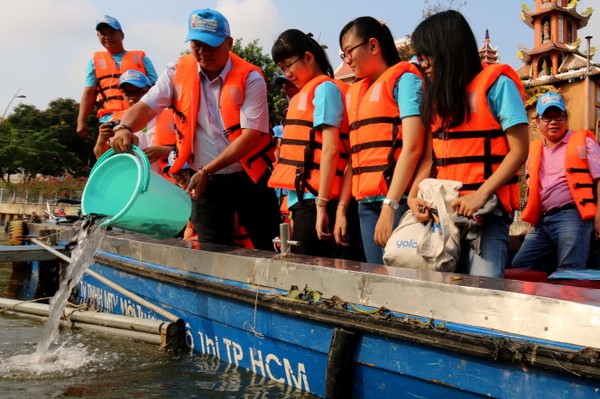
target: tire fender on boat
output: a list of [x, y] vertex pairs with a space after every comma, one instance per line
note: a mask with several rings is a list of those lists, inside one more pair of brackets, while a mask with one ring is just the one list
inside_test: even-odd
[[26, 222], [22, 220], [11, 220], [8, 225], [9, 241], [9, 245], [24, 245], [24, 238], [28, 233]]

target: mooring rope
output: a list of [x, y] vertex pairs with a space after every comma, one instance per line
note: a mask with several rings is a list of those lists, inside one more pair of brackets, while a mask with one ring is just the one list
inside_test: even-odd
[[[42, 236], [36, 236], [34, 237], [40, 240], [47, 241], [47, 239], [57, 236], [60, 242], [60, 235], [65, 231], [63, 231], [59, 229], [54, 233]], [[32, 238], [27, 236], [29, 235], [26, 235], [26, 236], [19, 237], [24, 240], [25, 240]]]
[[256, 329], [258, 306], [258, 302], [260, 289], [262, 285], [263, 280], [269, 268], [273, 261], [278, 259], [282, 259], [290, 254], [290, 247], [288, 250], [284, 253], [279, 253], [268, 259], [262, 271], [259, 275], [258, 281], [256, 283], [256, 287], [254, 303], [253, 321], [247, 320], [244, 322], [243, 327], [246, 331], [250, 331], [257, 337], [264, 340], [264, 334], [260, 332]]
[[[21, 305], [28, 303], [34, 303], [54, 298], [53, 296], [51, 297], [45, 297], [29, 300], [18, 301], [18, 302], [8, 307], [0, 309], [0, 313], [6, 312], [9, 311], [16, 311], [16, 308]], [[78, 305], [68, 302], [69, 308], [67, 309], [80, 310], [86, 307], [87, 305], [88, 304], [84, 304]]]

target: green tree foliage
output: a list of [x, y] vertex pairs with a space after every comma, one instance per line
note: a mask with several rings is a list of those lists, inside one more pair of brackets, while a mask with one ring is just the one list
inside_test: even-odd
[[[31, 105], [21, 104], [15, 108], [13, 113], [5, 119], [0, 119], [0, 179], [8, 183], [10, 174], [22, 173], [26, 182], [39, 175], [61, 177], [65, 176], [84, 177], [88, 175], [91, 167], [95, 161], [92, 150], [95, 137], [85, 141], [76, 134], [76, 124], [79, 104], [72, 99], [58, 98], [50, 103], [47, 109], [42, 111]], [[235, 41], [233, 52], [262, 69], [267, 83], [269, 109], [273, 122], [278, 123], [282, 120], [284, 110], [287, 106], [285, 96], [279, 88], [275, 86], [274, 80], [277, 75], [277, 67], [270, 57], [255, 40], [245, 45], [240, 38]], [[97, 119], [90, 115], [88, 122], [91, 132], [97, 132]]]
[[408, 39], [405, 44], [399, 47], [398, 50], [399, 55], [401, 61], [409, 61], [412, 57], [414, 54], [410, 40], [410, 36], [407, 36]]
[[42, 111], [31, 105], [22, 104], [15, 108], [14, 113], [0, 122], [0, 173], [2, 180], [8, 181], [10, 174], [22, 173], [26, 182], [37, 175], [56, 176], [85, 176], [89, 171], [89, 167], [93, 161], [93, 154], [91, 150], [91, 142], [85, 142], [76, 134], [76, 125], [78, 105], [74, 100], [61, 98], [51, 102], [46, 110]]
[[269, 113], [274, 124], [279, 124], [283, 119], [284, 111], [287, 107], [287, 101], [285, 95], [279, 87], [275, 86], [274, 81], [278, 74], [278, 68], [269, 55], [265, 54], [262, 47], [258, 45], [258, 40], [254, 40], [244, 46], [241, 39], [236, 39], [233, 48], [233, 52], [245, 60], [259, 67], [263, 72], [267, 84]]
[[[425, 19], [434, 14], [450, 9], [459, 10], [466, 5], [467, 1], [465, 0], [424, 0], [422, 12], [422, 18]], [[411, 46], [410, 35], [407, 35], [408, 41], [398, 49], [399, 54], [401, 61], [408, 61], [414, 53], [414, 51]]]

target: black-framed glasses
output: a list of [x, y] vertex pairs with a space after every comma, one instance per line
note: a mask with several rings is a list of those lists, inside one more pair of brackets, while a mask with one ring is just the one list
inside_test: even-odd
[[343, 61], [344, 60], [347, 58], [352, 58], [352, 52], [359, 47], [369, 42], [369, 40], [366, 40], [348, 49], [344, 50], [343, 51], [341, 55], [340, 53], [340, 57]]
[[298, 58], [289, 64], [283, 67], [279, 67], [279, 70], [282, 75], [286, 75], [287, 73], [291, 71], [291, 69], [294, 65], [295, 64], [303, 58], [304, 57], [298, 57]]
[[566, 116], [565, 114], [562, 114], [558, 115], [553, 115], [555, 116], [549, 115], [542, 115], [537, 118], [547, 123], [551, 122], [553, 120], [557, 122], [562, 122], [566, 120]]

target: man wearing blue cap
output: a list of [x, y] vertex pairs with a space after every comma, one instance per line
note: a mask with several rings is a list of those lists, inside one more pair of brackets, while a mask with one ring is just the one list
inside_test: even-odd
[[123, 100], [122, 94], [118, 87], [120, 73], [130, 69], [137, 70], [146, 74], [152, 83], [156, 82], [157, 76], [153, 64], [143, 51], [125, 51], [123, 44], [124, 34], [119, 21], [109, 15], [103, 15], [96, 23], [96, 28], [98, 39], [106, 51], [95, 52], [92, 59], [87, 65], [85, 87], [81, 99], [78, 117], [77, 132], [83, 139], [89, 137], [89, 128], [87, 124], [87, 117], [97, 105], [97, 115], [100, 123], [111, 121], [111, 113], [126, 109], [127, 105]]
[[[592, 238], [600, 233], [600, 208], [597, 195], [599, 187], [600, 169], [600, 148], [592, 132], [586, 130], [572, 131], [567, 128], [568, 115], [564, 101], [560, 93], [548, 92], [539, 97], [536, 107], [538, 126], [543, 138], [531, 142], [527, 167], [529, 178], [528, 202], [520, 217], [533, 225], [512, 263], [513, 267], [543, 270], [548, 272], [554, 271], [555, 267], [581, 269], [587, 266]], [[556, 260], [556, 264], [544, 270], [549, 253]]]
[[186, 163], [197, 172], [191, 178], [187, 190], [193, 199], [192, 220], [202, 242], [226, 244], [233, 244], [233, 222], [235, 212], [239, 217], [240, 223], [245, 226], [256, 248], [273, 249], [272, 239], [278, 234], [279, 213], [275, 193], [266, 186], [274, 158], [272, 138], [270, 134], [266, 84], [259, 68], [245, 61], [231, 52], [233, 44], [228, 22], [223, 15], [213, 9], [200, 9], [192, 12], [188, 20], [188, 34], [185, 41], [190, 42], [191, 52], [168, 66], [158, 79], [157, 83], [140, 102], [125, 113], [120, 124], [114, 128], [115, 136], [111, 144], [117, 152], [129, 151], [132, 140], [132, 131], [136, 131], [165, 107], [174, 106], [178, 133], [177, 155], [170, 169], [171, 174], [177, 173]]
[[[119, 78], [119, 89], [121, 89], [123, 100], [128, 107], [132, 106], [138, 102], [141, 98], [150, 88], [152, 84], [146, 75], [139, 71], [135, 70], [126, 70]], [[94, 153], [98, 159], [108, 149], [108, 144], [109, 140], [113, 135], [112, 129], [120, 120], [125, 110], [113, 112], [110, 116], [110, 121], [100, 124], [98, 137], [94, 149]], [[143, 144], [147, 144], [146, 139]]]

